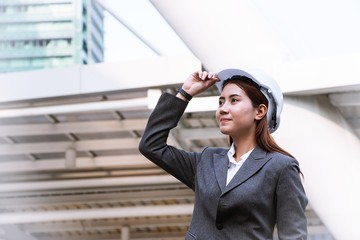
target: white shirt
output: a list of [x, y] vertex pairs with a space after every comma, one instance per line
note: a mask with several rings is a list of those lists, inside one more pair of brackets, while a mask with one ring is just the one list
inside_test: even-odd
[[243, 164], [246, 160], [253, 150], [254, 148], [250, 150], [241, 156], [239, 161], [237, 162], [234, 157], [235, 151], [235, 147], [233, 143], [227, 153], [229, 160], [229, 162], [227, 176], [227, 180], [226, 185], [228, 185], [231, 180]]

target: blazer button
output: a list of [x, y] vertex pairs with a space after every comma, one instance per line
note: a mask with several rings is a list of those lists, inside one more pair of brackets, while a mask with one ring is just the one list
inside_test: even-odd
[[222, 230], [223, 228], [223, 224], [219, 223], [217, 224], [216, 225], [216, 226], [218, 230]]

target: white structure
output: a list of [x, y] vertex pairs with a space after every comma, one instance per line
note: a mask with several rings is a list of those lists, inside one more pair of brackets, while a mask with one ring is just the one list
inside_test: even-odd
[[[137, 153], [137, 146], [149, 114], [161, 90], [174, 91], [191, 72], [202, 67], [210, 71], [217, 71], [225, 67], [239, 67], [243, 65], [255, 65], [268, 71], [279, 83], [285, 95], [285, 104], [280, 128], [274, 135], [278, 142], [297, 157], [305, 176], [304, 183], [310, 200], [309, 213], [309, 239], [360, 239], [358, 224], [360, 191], [356, 184], [360, 182], [360, 176], [357, 172], [360, 166], [360, 54], [352, 39], [359, 40], [356, 32], [341, 32], [352, 40], [330, 52], [326, 51], [334, 39], [325, 38], [328, 29], [323, 29], [324, 36], [315, 36], [329, 41], [320, 46], [309, 40], [311, 36], [293, 31], [289, 34], [284, 30], [295, 24], [299, 13], [285, 1], [274, 1], [288, 11], [279, 11], [260, 1], [164, 1], [154, 0], [153, 3], [196, 56], [176, 57], [165, 56], [108, 64], [98, 64], [57, 69], [5, 74], [0, 75], [2, 85], [0, 92], [0, 239], [77, 239], [145, 239], [154, 238], [183, 239], [191, 217], [193, 197], [192, 192]], [[217, 105], [216, 88], [192, 100], [178, 128], [171, 135], [171, 144], [191, 150], [198, 150], [207, 145], [226, 146], [226, 141], [218, 131], [213, 112]], [[321, 23], [326, 26], [326, 21], [332, 21], [331, 8], [347, 12], [347, 18], [337, 19], [340, 26], [358, 18], [352, 1], [328, 3]], [[303, 0], [296, 10], [308, 9], [307, 18], [315, 27], [319, 23], [306, 5], [311, 3]], [[315, 29], [297, 27], [303, 33]]]

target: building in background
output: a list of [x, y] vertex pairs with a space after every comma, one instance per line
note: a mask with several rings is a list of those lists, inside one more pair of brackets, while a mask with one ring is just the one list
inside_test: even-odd
[[68, 66], [101, 62], [103, 61], [103, 11], [93, 0], [0, 0], [0, 72], [11, 72], [38, 69]]

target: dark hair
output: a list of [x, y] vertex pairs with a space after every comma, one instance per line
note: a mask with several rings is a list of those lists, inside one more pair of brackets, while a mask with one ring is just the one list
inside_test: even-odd
[[[259, 86], [250, 79], [246, 77], [242, 76], [237, 76], [225, 81], [223, 85], [223, 89], [228, 83], [234, 83], [244, 91], [250, 99], [254, 108], [256, 108], [261, 104], [265, 104], [268, 108], [268, 101], [266, 97], [262, 93], [259, 89]], [[272, 137], [268, 128], [267, 118], [265, 115], [261, 120], [257, 121], [255, 136], [257, 145], [263, 149], [269, 152], [278, 152], [291, 157], [294, 158], [292, 155], [280, 147], [275, 141], [273, 137]], [[230, 136], [229, 139], [230, 144], [232, 144], [233, 140]]]

